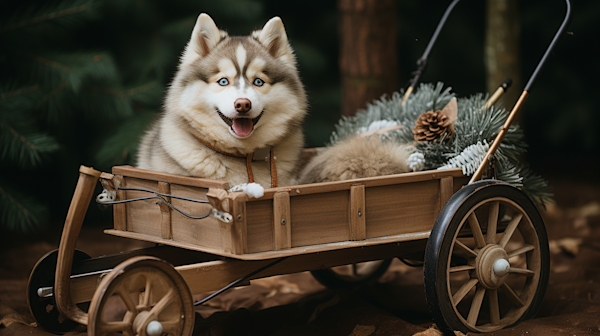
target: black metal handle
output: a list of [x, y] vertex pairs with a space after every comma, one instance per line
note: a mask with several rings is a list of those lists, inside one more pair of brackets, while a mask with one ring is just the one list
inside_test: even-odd
[[453, 0], [446, 10], [440, 21], [422, 56], [417, 61], [417, 70], [413, 72], [414, 77], [410, 81], [410, 87], [415, 88], [418, 83], [420, 76], [424, 70], [427, 64], [427, 59], [430, 52], [436, 40], [450, 13], [455, 6], [460, 0]]
[[530, 92], [532, 86], [539, 73], [543, 67], [548, 57], [554, 48], [559, 39], [563, 34], [567, 27], [571, 18], [571, 6], [569, 0], [565, 0], [567, 7], [565, 18], [562, 23], [546, 51], [541, 60], [538, 64], [536, 68], [531, 76], [524, 89], [524, 91]]

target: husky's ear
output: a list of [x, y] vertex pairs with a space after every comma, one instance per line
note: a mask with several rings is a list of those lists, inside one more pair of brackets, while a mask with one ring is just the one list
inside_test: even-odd
[[293, 66], [295, 63], [294, 55], [290, 46], [288, 40], [282, 20], [278, 17], [274, 17], [268, 21], [258, 35], [258, 39], [273, 57], [281, 60], [285, 63]]
[[183, 57], [184, 60], [190, 60], [200, 55], [200, 57], [205, 57], [215, 46], [221, 40], [221, 33], [212, 19], [209, 15], [203, 13], [199, 15], [191, 37]]

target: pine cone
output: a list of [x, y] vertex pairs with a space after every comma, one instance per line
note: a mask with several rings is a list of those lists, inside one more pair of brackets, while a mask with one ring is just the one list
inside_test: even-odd
[[414, 139], [418, 141], [432, 141], [441, 137], [444, 133], [448, 133], [447, 137], [452, 136], [452, 128], [450, 127], [452, 123], [451, 119], [446, 115], [442, 114], [441, 109], [436, 111], [429, 111], [420, 115], [413, 130]]

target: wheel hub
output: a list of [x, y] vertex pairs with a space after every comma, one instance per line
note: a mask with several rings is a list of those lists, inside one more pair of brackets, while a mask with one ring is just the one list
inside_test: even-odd
[[[163, 332], [163, 326], [159, 321], [153, 320], [147, 323], [144, 330], [140, 330], [139, 335], [155, 336], [160, 336]], [[134, 331], [140, 329], [140, 327], [144, 328], [143, 323], [147, 317], [150, 313], [147, 311], [142, 311], [135, 317], [133, 325]]]
[[510, 268], [510, 264], [508, 261], [508, 256], [504, 248], [496, 244], [487, 244], [480, 252], [476, 260], [476, 269], [477, 277], [482, 286], [488, 289], [495, 289], [500, 287], [504, 282], [509, 273]]

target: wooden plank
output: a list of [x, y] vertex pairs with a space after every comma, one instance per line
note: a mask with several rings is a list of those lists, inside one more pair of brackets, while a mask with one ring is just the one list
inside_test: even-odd
[[213, 248], [201, 246], [194, 244], [163, 239], [159, 237], [131, 232], [112, 230], [105, 230], [104, 233], [127, 238], [152, 242], [198, 251], [209, 253], [242, 260], [262, 260], [312, 253], [319, 253], [333, 250], [337, 250], [358, 247], [362, 247], [392, 243], [398, 243], [429, 238], [431, 231], [415, 232], [383, 237], [370, 238], [360, 241], [346, 241], [324, 244], [295, 247], [286, 250], [276, 251], [270, 251], [242, 254], [235, 254], [223, 252], [221, 248]]
[[[156, 199], [148, 199], [150, 200], [137, 201], [125, 203], [126, 209], [126, 220], [127, 226], [126, 231], [129, 231], [161, 237], [161, 227], [162, 213]], [[158, 191], [158, 183], [154, 181], [134, 178], [130, 177], [123, 177], [128, 188], [138, 188]], [[154, 194], [146, 192], [127, 190], [123, 199], [129, 199], [154, 196]]]
[[350, 192], [350, 205], [349, 209], [350, 227], [350, 234], [349, 239], [354, 241], [359, 240], [364, 240], [366, 237], [366, 223], [365, 200], [365, 189], [364, 185], [356, 185], [351, 187]]
[[[327, 268], [343, 265], [395, 257], [401, 257], [424, 251], [426, 240], [422, 239], [399, 244], [395, 243], [379, 244], [372, 246], [341, 250], [326, 251], [321, 253], [305, 254], [291, 257], [256, 275], [253, 279], [318, 269]], [[273, 262], [273, 260], [263, 260], [247, 261], [231, 259], [212, 261], [175, 267], [185, 280], [193, 294], [217, 290], [237, 279]], [[98, 279], [99, 275], [91, 275], [73, 279], [71, 290], [74, 302], [78, 303], [90, 301], [99, 282]]]
[[[113, 215], [114, 229], [123, 231], [127, 231], [127, 217], [126, 210], [127, 212], [126, 204], [114, 204], [113, 207]], [[126, 192], [122, 190], [118, 190], [119, 187], [126, 187], [125, 181], [122, 175], [115, 175], [113, 179], [114, 186], [117, 190], [117, 200], [124, 200], [126, 196]]]
[[[173, 240], [210, 248], [223, 248], [223, 238], [220, 227], [221, 222], [211, 215], [205, 218], [199, 219], [190, 218], [176, 211], [172, 211], [172, 228]], [[172, 199], [172, 205], [177, 208], [186, 213], [195, 216], [201, 216], [207, 214], [212, 208], [210, 204], [206, 203], [199, 203], [173, 198]], [[171, 184], [171, 195], [200, 200], [207, 200], [206, 194], [209, 190], [206, 188], [175, 184]], [[228, 252], [231, 252], [230, 246]]]
[[270, 200], [264, 200], [256, 202], [246, 202], [246, 209], [247, 243], [247, 253], [254, 253], [258, 252], [271, 251], [274, 249], [273, 242], [273, 221], [274, 221], [272, 201]]
[[[161, 220], [161, 237], [164, 239], [172, 239], [171, 214], [171, 208], [166, 204], [160, 202], [159, 207], [162, 215]], [[158, 192], [165, 194], [171, 194], [170, 188], [170, 184], [166, 182], [158, 182]], [[172, 199], [169, 197], [165, 197], [165, 200], [170, 203]]]
[[[349, 213], [348, 209], [349, 201], [349, 190], [290, 197], [290, 205], [292, 225], [292, 247], [331, 243], [336, 242], [347, 241], [349, 236]], [[252, 202], [248, 202], [248, 207], [252, 206]]]
[[274, 246], [274, 250], [282, 250], [292, 248], [291, 230], [292, 222], [291, 223], [290, 200], [290, 196], [288, 192], [279, 192], [274, 195], [273, 204], [273, 211], [274, 215], [273, 226]]
[[225, 181], [202, 178], [183, 176], [141, 169], [130, 166], [116, 166], [112, 168], [113, 174], [119, 174], [125, 176], [155, 181], [159, 181], [206, 188], [216, 188], [229, 189], [229, 184]]
[[233, 253], [237, 254], [241, 254], [248, 253], [247, 239], [246, 206], [245, 197], [234, 197], [232, 200], [232, 214], [234, 218], [233, 230], [233, 234], [232, 238], [233, 242]]
[[464, 177], [460, 168], [455, 169], [439, 170], [434, 170], [419, 172], [415, 172], [392, 175], [366, 178], [348, 180], [332, 182], [327, 182], [284, 187], [265, 189], [265, 195], [258, 199], [249, 199], [249, 201], [272, 199], [275, 192], [290, 191], [290, 196], [299, 196], [320, 193], [348, 190], [354, 185], [362, 184], [367, 188], [372, 187], [426, 181], [437, 180], [443, 177], [451, 176], [454, 177]]
[[447, 202], [452, 196], [454, 191], [453, 181], [453, 177], [449, 176], [447, 177], [443, 177], [440, 179], [439, 200], [439, 207], [438, 214]]
[[434, 223], [437, 215], [439, 200], [439, 181], [435, 180], [412, 183], [408, 183], [396, 185], [373, 187], [366, 189], [366, 211], [369, 215], [367, 219], [366, 234], [366, 238], [380, 237], [399, 234], [424, 231], [432, 229]]

